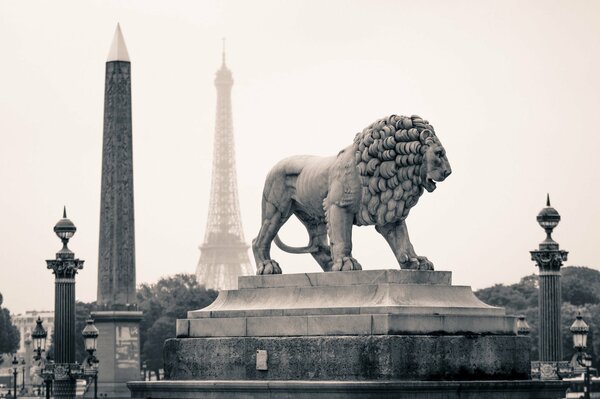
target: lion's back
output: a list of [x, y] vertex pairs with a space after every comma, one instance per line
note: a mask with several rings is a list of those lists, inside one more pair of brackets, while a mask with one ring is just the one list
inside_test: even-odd
[[286, 192], [295, 202], [296, 207], [301, 209], [306, 213], [316, 217], [322, 213], [322, 201], [327, 195], [330, 170], [335, 160], [335, 156], [326, 157], [307, 155], [300, 155], [286, 158], [278, 162], [271, 170], [268, 176], [265, 188], [265, 193], [272, 190], [277, 181], [285, 182], [283, 188]]

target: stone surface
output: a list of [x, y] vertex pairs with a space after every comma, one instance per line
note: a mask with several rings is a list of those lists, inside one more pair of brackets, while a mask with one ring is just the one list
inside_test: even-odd
[[206, 308], [188, 312], [188, 318], [211, 318], [343, 314], [390, 314], [473, 315], [504, 316], [504, 310], [484, 304], [473, 293], [469, 286], [450, 286], [450, 272], [431, 272], [392, 270], [375, 270], [338, 273], [315, 273], [241, 277], [239, 290], [221, 291], [214, 302]]
[[93, 313], [99, 335], [96, 354], [100, 361], [98, 379], [99, 396], [111, 398], [121, 398], [126, 390], [125, 382], [140, 378], [140, 347], [139, 328], [142, 312], [137, 312], [136, 301], [136, 274], [133, 169], [131, 77], [131, 66], [123, 37], [118, 25], [106, 65], [102, 165], [98, 275], [97, 307], [99, 311]]
[[177, 337], [195, 337], [345, 335], [434, 334], [515, 334], [515, 319], [505, 315], [504, 309], [487, 305], [475, 297], [470, 287], [450, 285], [451, 272], [396, 270], [370, 270], [339, 273], [315, 273], [248, 276], [240, 277], [238, 290], [221, 291], [215, 301], [206, 308], [188, 312], [188, 319], [177, 321]]
[[[530, 370], [529, 351], [529, 338], [520, 336], [446, 336], [412, 335], [370, 336], [267, 337], [196, 338], [167, 340], [165, 344], [165, 372], [168, 380], [320, 380], [350, 381], [355, 380], [451, 380], [528, 379]], [[268, 371], [256, 370], [256, 350], [266, 350], [268, 354]]]
[[140, 362], [139, 353], [140, 347], [139, 324], [143, 315], [142, 311], [98, 311], [91, 314], [99, 331], [98, 342], [99, 350], [95, 353], [99, 360], [98, 389], [99, 396], [110, 398], [122, 398], [126, 391], [125, 382], [140, 379]]
[[176, 336], [180, 338], [199, 337], [301, 336], [332, 335], [379, 335], [428, 334], [448, 335], [453, 334], [471, 334], [512, 335], [516, 334], [516, 318], [512, 316], [444, 315], [418, 315], [410, 314], [406, 315], [388, 314], [347, 314], [343, 315], [248, 317], [184, 319], [177, 321]]
[[[97, 305], [105, 310], [123, 309], [136, 302], [135, 244], [132, 141], [131, 98], [131, 64], [127, 61], [113, 61], [106, 63], [103, 145], [99, 247]], [[119, 37], [120, 30], [116, 29]]]
[[[227, 381], [170, 381], [132, 382], [128, 383], [132, 398], [177, 399], [312, 399], [486, 399], [552, 399], [563, 397], [570, 383], [562, 381], [481, 381], [359, 381], [247, 381], [243, 380]], [[594, 385], [593, 392], [600, 388]]]
[[[530, 371], [528, 338], [516, 335], [516, 318], [505, 314], [504, 309], [488, 306], [475, 297], [469, 286], [450, 286], [451, 274], [447, 272], [390, 270], [373, 270], [336, 273], [318, 273], [246, 277], [241, 277], [239, 290], [221, 291], [214, 303], [203, 309], [188, 312], [189, 319], [177, 320], [177, 338], [167, 341], [164, 351], [166, 375], [175, 380], [199, 379], [296, 380], [386, 380], [501, 379], [505, 378], [526, 379]], [[256, 371], [256, 351], [266, 351], [268, 355], [267, 371]]]
[[330, 286], [335, 285], [343, 286], [348, 285], [373, 284], [391, 283], [406, 284], [440, 284], [447, 285], [451, 284], [451, 272], [445, 271], [425, 271], [403, 270], [392, 269], [394, 270], [365, 270], [358, 273], [307, 273], [276, 275], [267, 275], [245, 276], [239, 278], [238, 289], [253, 288], [298, 287]]

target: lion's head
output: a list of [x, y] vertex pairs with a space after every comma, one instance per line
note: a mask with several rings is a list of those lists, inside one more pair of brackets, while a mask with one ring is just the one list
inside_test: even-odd
[[393, 115], [375, 122], [356, 135], [354, 142], [357, 164], [363, 189], [360, 209], [356, 217], [356, 224], [361, 225], [381, 225], [405, 219], [409, 211], [417, 202], [424, 189], [430, 192], [436, 189], [436, 182], [441, 182], [452, 172], [444, 148], [437, 137], [433, 128], [428, 122], [415, 115], [409, 117]]
[[451, 174], [451, 168], [444, 148], [432, 131], [427, 130], [423, 130], [420, 135], [426, 137], [424, 141], [427, 148], [423, 156], [423, 162], [421, 166], [421, 180], [424, 188], [429, 192], [435, 191], [436, 186], [436, 182], [441, 182], [448, 176]]

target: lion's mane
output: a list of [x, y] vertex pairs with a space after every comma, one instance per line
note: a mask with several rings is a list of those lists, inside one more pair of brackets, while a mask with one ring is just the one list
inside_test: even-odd
[[382, 225], [405, 219], [411, 207], [415, 205], [423, 192], [422, 177], [421, 169], [424, 155], [430, 144], [439, 143], [432, 126], [425, 120], [415, 115], [411, 117], [392, 115], [375, 122], [356, 135], [354, 141], [354, 146], [356, 150], [356, 160], [362, 186], [362, 198], [360, 208], [355, 221], [357, 225]]

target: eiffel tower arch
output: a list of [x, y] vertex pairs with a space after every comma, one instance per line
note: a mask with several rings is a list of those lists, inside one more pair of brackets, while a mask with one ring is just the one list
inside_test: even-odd
[[237, 289], [237, 276], [253, 274], [254, 270], [249, 260], [248, 251], [249, 247], [246, 243], [242, 227], [237, 185], [231, 103], [231, 91], [233, 84], [232, 72], [226, 66], [224, 50], [221, 67], [216, 74], [215, 83], [217, 94], [216, 118], [213, 153], [212, 175], [209, 210], [204, 240], [200, 248], [200, 257], [196, 271], [196, 276], [199, 283], [209, 289], [222, 290]]

